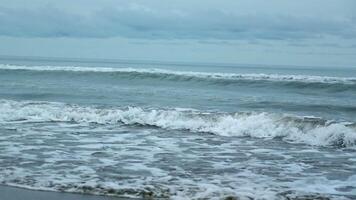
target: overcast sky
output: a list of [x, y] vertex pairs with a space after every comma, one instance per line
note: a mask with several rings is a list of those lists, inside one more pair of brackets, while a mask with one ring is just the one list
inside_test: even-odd
[[259, 64], [272, 64], [334, 66], [356, 66], [356, 0], [247, 0], [243, 1], [239, 0], [144, 0], [74, 0], [49, 1], [39, 0], [0, 0], [0, 55], [38, 56], [59, 57], [125, 59], [189, 62], [240, 63]]

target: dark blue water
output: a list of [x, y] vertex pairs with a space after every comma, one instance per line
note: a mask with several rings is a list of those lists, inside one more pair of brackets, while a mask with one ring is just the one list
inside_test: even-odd
[[295, 197], [356, 198], [356, 170], [356, 68], [333, 68], [313, 67], [234, 65], [114, 61], [102, 60], [67, 60], [16, 58], [1, 58], [0, 63], [0, 171], [0, 180], [4, 184], [37, 189], [56, 190], [108, 195], [181, 199], [222, 199], [230, 196], [261, 199], [283, 199]]

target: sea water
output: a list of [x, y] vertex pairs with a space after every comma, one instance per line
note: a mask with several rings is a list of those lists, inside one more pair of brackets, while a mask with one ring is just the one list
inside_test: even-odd
[[62, 191], [136, 198], [184, 199], [226, 199], [230, 198], [251, 199], [352, 199], [356, 197], [356, 68], [327, 67], [270, 66], [142, 62], [106, 60], [1, 58], [0, 63], [0, 184], [39, 190]]

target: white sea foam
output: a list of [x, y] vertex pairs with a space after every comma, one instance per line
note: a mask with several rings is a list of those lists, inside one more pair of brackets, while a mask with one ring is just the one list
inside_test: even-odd
[[[328, 197], [332, 199], [342, 199], [355, 194], [355, 180], [354, 173], [356, 165], [354, 160], [355, 150], [347, 149], [323, 148], [289, 144], [279, 140], [261, 140], [248, 137], [230, 138], [229, 135], [244, 135], [237, 132], [246, 129], [246, 136], [274, 138], [273, 134], [264, 134], [263, 129], [267, 132], [278, 126], [285, 127], [286, 133], [294, 127], [297, 131], [289, 133], [306, 135], [318, 127], [327, 127], [333, 125], [317, 120], [305, 120], [265, 113], [238, 113], [234, 114], [205, 112], [189, 109], [175, 109], [109, 108], [87, 107], [69, 104], [45, 102], [0, 100], [0, 180], [2, 184], [34, 189], [60, 191], [104, 195], [115, 195], [123, 198], [128, 197], [155, 199], [224, 199], [229, 196], [241, 199], [288, 199], [297, 196], [302, 199], [304, 194], [310, 199]], [[168, 129], [179, 129], [174, 131], [157, 128], [137, 126], [125, 126], [123, 120], [126, 124], [139, 123], [143, 125], [153, 125]], [[193, 131], [203, 132], [204, 129], [228, 136], [221, 137], [211, 134], [197, 133]], [[255, 132], [249, 128], [255, 129], [261, 135], [251, 135]], [[274, 124], [270, 130], [266, 122]], [[234, 127], [246, 127], [238, 129], [234, 133]], [[230, 119], [229, 123], [221, 123], [225, 120]], [[189, 131], [178, 131], [182, 129]]]
[[115, 73], [131, 73], [146, 74], [162, 76], [177, 76], [186, 77], [207, 79], [230, 80], [240, 80], [263, 81], [272, 81], [295, 82], [315, 83], [338, 84], [356, 84], [356, 77], [341, 77], [323, 76], [301, 75], [292, 75], [270, 74], [264, 74], [260, 73], [256, 74], [248, 74], [226, 73], [201, 72], [183, 71], [178, 71], [162, 69], [154, 68], [122, 68], [100, 67], [90, 67], [68, 66], [28, 66], [16, 65], [0, 64], [0, 70], [18, 70], [41, 71], [61, 71], [84, 72]]
[[104, 125], [142, 125], [153, 126], [165, 129], [176, 130], [185, 130], [198, 133], [210, 133], [222, 136], [246, 136], [258, 138], [283, 138], [284, 141], [293, 142], [324, 146], [330, 145], [343, 146], [354, 146], [356, 143], [356, 130], [345, 123], [327, 122], [318, 119], [312, 120], [308, 117], [306, 121], [301, 117], [269, 113], [224, 113], [202, 112], [196, 110], [168, 109], [145, 109], [138, 107], [116, 108], [99, 108], [48, 102], [18, 101], [0, 100], [0, 123], [48, 122], [56, 122], [93, 123]]

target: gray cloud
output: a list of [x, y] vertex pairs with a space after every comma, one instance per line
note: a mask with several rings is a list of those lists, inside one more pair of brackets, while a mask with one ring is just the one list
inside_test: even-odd
[[246, 12], [234, 11], [234, 9], [208, 7], [203, 9], [183, 9], [179, 6], [162, 9], [161, 7], [136, 3], [126, 3], [118, 6], [113, 6], [109, 4], [93, 9], [89, 12], [79, 12], [52, 5], [38, 6], [29, 8], [21, 7], [0, 7], [0, 35], [20, 37], [49, 37], [102, 38], [119, 37], [153, 39], [220, 39], [224, 40], [253, 39], [270, 39], [274, 40], [320, 38], [331, 36], [345, 38], [356, 38], [356, 23], [355, 16], [336, 13], [321, 16], [310, 13], [303, 14], [295, 12], [289, 14], [285, 12]]

